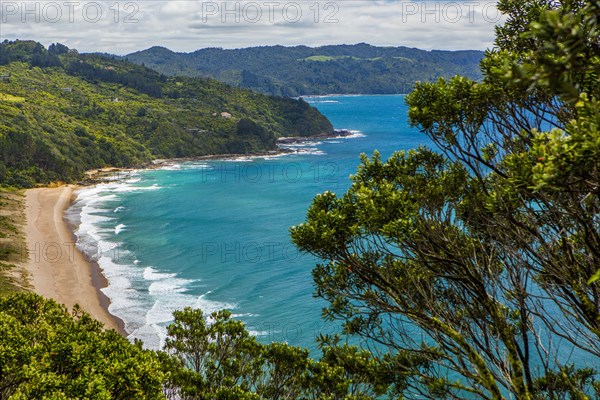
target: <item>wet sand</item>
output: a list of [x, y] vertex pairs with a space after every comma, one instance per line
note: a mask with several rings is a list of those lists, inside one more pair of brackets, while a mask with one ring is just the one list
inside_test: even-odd
[[108, 312], [109, 300], [99, 289], [106, 286], [106, 281], [97, 264], [89, 262], [83, 254], [75, 248], [75, 238], [64, 218], [64, 212], [70, 205], [77, 186], [67, 185], [58, 187], [27, 189], [25, 202], [26, 224], [24, 229], [29, 257], [24, 255], [23, 265], [29, 274], [29, 282], [36, 293], [65, 305], [70, 309], [76, 304], [93, 317], [103, 323], [106, 328], [115, 329], [125, 335], [123, 322]]

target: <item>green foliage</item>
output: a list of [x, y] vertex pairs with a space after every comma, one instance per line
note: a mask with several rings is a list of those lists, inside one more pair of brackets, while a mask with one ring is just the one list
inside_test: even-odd
[[483, 53], [476, 51], [434, 51], [430, 52], [403, 47], [375, 47], [363, 43], [355, 45], [339, 45], [311, 48], [303, 46], [293, 47], [272, 46], [230, 50], [209, 48], [190, 53], [175, 53], [159, 46], [127, 55], [126, 60], [145, 65], [167, 75], [178, 75], [208, 77], [233, 85], [275, 95], [294, 96], [334, 93], [384, 94], [409, 92], [417, 81], [433, 81], [440, 77], [450, 77], [460, 73], [476, 80], [482, 76], [478, 65]]
[[592, 394], [595, 389], [596, 396], [600, 395], [600, 383], [594, 379], [598, 371], [590, 368], [578, 369], [572, 364], [561, 367], [559, 371], [551, 373], [537, 380], [534, 384], [536, 388], [545, 398], [551, 398], [587, 399], [588, 397], [582, 394], [579, 388], [587, 386]]
[[344, 321], [344, 330], [390, 350], [391, 354], [413, 354], [418, 362], [406, 362], [404, 394], [410, 397], [441, 398], [499, 398], [540, 399], [591, 398], [598, 395], [598, 367], [600, 358], [600, 284], [597, 271], [600, 264], [600, 150], [600, 81], [597, 74], [600, 57], [598, 22], [600, 2], [511, 1], [499, 2], [499, 8], [509, 16], [505, 25], [497, 28], [497, 49], [487, 52], [482, 64], [485, 76], [481, 83], [462, 77], [419, 84], [407, 98], [410, 119], [436, 144], [436, 151], [423, 148], [397, 154], [383, 162], [377, 153], [370, 159], [364, 157], [347, 193], [341, 196], [327, 192], [314, 198], [305, 223], [291, 229], [296, 246], [324, 260], [313, 272], [318, 295], [329, 302], [324, 316]]
[[10, 42], [6, 39], [0, 46], [0, 65], [5, 65], [17, 61], [30, 62], [33, 55], [35, 48], [38, 52], [41, 50], [34, 41], [20, 41]]
[[[327, 119], [304, 101], [272, 97], [228, 86], [212, 80], [192, 78], [168, 78], [150, 70], [122, 60], [96, 55], [81, 55], [58, 44], [47, 51], [38, 43], [25, 41], [5, 42], [0, 45], [0, 184], [27, 187], [53, 181], [73, 181], [81, 179], [85, 170], [107, 166], [140, 166], [156, 158], [173, 158], [236, 153], [248, 154], [276, 149], [275, 138], [279, 136], [308, 136], [333, 132], [333, 127]], [[243, 130], [237, 129], [241, 122]]]
[[140, 343], [132, 344], [115, 331], [103, 331], [99, 323], [77, 309], [71, 314], [62, 306], [33, 294], [16, 294], [0, 298], [0, 398], [22, 399], [41, 398], [63, 399], [70, 398], [105, 399], [163, 399], [162, 382], [165, 376], [155, 353], [142, 349]]
[[168, 391], [184, 399], [374, 399], [386, 395], [393, 399], [404, 382], [405, 364], [408, 360], [388, 356], [380, 360], [367, 351], [345, 344], [340, 346], [338, 337], [321, 339], [322, 358], [318, 360], [310, 359], [307, 350], [281, 343], [262, 344], [249, 334], [243, 323], [231, 319], [231, 314], [227, 311], [213, 312], [206, 320], [201, 310], [188, 308], [174, 313], [175, 322], [168, 327], [168, 337], [165, 344], [165, 350], [176, 358], [163, 360], [164, 365], [170, 365], [171, 372]]
[[600, 279], [600, 269], [598, 269], [598, 271], [592, 276], [588, 282], [589, 286], [590, 285], [594, 283], [599, 281]]
[[[189, 367], [196, 373], [194, 393], [210, 398], [211, 394], [223, 389], [237, 387], [247, 392], [256, 372], [256, 365], [260, 351], [258, 343], [246, 330], [242, 322], [230, 319], [231, 313], [225, 310], [213, 313], [210, 317], [210, 323], [206, 323], [201, 310], [187, 308], [182, 311], [178, 311], [174, 313], [175, 322], [168, 327], [168, 338], [165, 344], [165, 350], [182, 358]], [[182, 378], [186, 379], [187, 373]]]

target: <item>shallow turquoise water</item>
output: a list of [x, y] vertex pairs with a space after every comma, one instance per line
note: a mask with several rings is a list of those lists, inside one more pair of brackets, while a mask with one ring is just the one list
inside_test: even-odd
[[428, 143], [426, 137], [408, 126], [403, 96], [390, 96], [344, 96], [320, 98], [312, 102], [332, 121], [336, 128], [357, 131], [353, 137], [331, 139], [299, 146], [300, 153], [281, 157], [177, 164], [163, 169], [139, 172], [118, 181], [83, 190], [70, 212], [74, 222], [81, 222], [77, 234], [79, 247], [97, 259], [109, 282], [105, 292], [111, 300], [110, 312], [125, 321], [130, 336], [142, 339], [148, 347], [160, 347], [165, 327], [171, 320], [171, 311], [187, 306], [199, 307], [208, 312], [227, 307], [263, 341], [282, 341], [314, 349], [315, 334], [335, 332], [338, 328], [321, 320], [322, 301], [313, 297], [312, 269], [317, 261], [312, 256], [299, 254], [289, 241], [289, 227], [303, 221], [308, 206], [315, 195], [326, 190], [343, 193], [349, 185], [349, 175], [355, 171], [360, 153], [372, 154], [377, 148], [385, 158], [395, 150], [412, 148]]

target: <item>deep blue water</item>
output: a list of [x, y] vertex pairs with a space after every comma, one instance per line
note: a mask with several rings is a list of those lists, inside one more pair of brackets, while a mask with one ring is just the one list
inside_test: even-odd
[[141, 338], [149, 347], [159, 347], [173, 310], [189, 306], [199, 307], [208, 312], [227, 307], [264, 341], [282, 341], [314, 349], [315, 334], [336, 332], [338, 327], [323, 322], [321, 316], [322, 300], [314, 298], [311, 271], [317, 261], [312, 256], [299, 254], [289, 241], [289, 227], [304, 220], [306, 211], [315, 195], [327, 190], [342, 194], [350, 184], [349, 177], [357, 168], [360, 153], [372, 154], [377, 149], [386, 158], [398, 149], [409, 149], [428, 142], [425, 136], [407, 125], [407, 110], [403, 96], [345, 96], [320, 98], [311, 102], [330, 119], [336, 128], [356, 131], [354, 137], [324, 140], [300, 147], [301, 153], [280, 157], [176, 164], [163, 169], [139, 171], [123, 180], [83, 190], [71, 211], [72, 215], [80, 215], [79, 246], [96, 257], [110, 284], [104, 291], [111, 300], [110, 312], [124, 320], [131, 337]]

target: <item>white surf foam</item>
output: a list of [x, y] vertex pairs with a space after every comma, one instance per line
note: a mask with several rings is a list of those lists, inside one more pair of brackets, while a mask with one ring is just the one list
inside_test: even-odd
[[320, 141], [300, 141], [302, 142], [291, 143], [283, 145], [280, 146], [282, 147], [291, 148], [295, 148], [312, 147], [320, 145], [324, 142]]
[[172, 278], [156, 281], [151, 283], [148, 289], [149, 294], [154, 295], [159, 295], [171, 293], [184, 293], [188, 290], [185, 286], [192, 282], [189, 280], [178, 278]]
[[203, 164], [191, 163], [189, 169], [214, 169], [214, 167], [208, 164], [202, 163]]
[[113, 191], [121, 193], [126, 192], [146, 191], [157, 190], [162, 189], [162, 187], [157, 184], [154, 184], [150, 186], [135, 186], [127, 185], [123, 184], [125, 185], [120, 185], [114, 188]]
[[131, 342], [135, 339], [139, 339], [144, 343], [144, 347], [151, 349], [161, 349], [164, 345], [166, 337], [166, 328], [161, 327], [156, 324], [144, 324], [132, 330], [132, 333], [127, 337]]
[[[143, 277], [145, 280], [152, 281], [160, 280], [165, 279], [172, 278], [176, 276], [176, 274], [172, 273], [162, 273], [151, 267], [146, 267], [143, 272]], [[134, 259], [134, 264], [139, 264], [140, 261], [136, 259], [135, 261]]]
[[220, 160], [218, 161], [227, 162], [253, 162], [255, 158], [260, 158], [260, 156], [254, 157], [244, 156], [240, 156], [238, 157], [227, 157]]
[[119, 224], [115, 227], [114, 231], [115, 235], [117, 235], [121, 233], [127, 226], [124, 224]]
[[162, 170], [173, 171], [177, 171], [182, 169], [180, 164], [170, 164], [172, 165], [167, 165], [163, 167], [161, 167]]
[[205, 315], [206, 316], [216, 311], [224, 309], [232, 310], [236, 308], [236, 305], [228, 303], [211, 300], [206, 299], [206, 296], [212, 292], [210, 291], [202, 295], [197, 298], [195, 304], [195, 308], [202, 309]]
[[[123, 320], [130, 339], [141, 339], [147, 348], [158, 349], [162, 348], [166, 335], [166, 328], [173, 319], [172, 313], [187, 306], [201, 309], [206, 316], [221, 309], [234, 310], [237, 305], [210, 299], [211, 292], [198, 296], [190, 293], [197, 281], [180, 277], [173, 273], [161, 270], [155, 266], [145, 266], [132, 251], [124, 251], [128, 246], [117, 236], [128, 227], [119, 221], [120, 213], [126, 208], [119, 204], [120, 196], [134, 191], [157, 190], [163, 188], [156, 184], [148, 185], [142, 176], [124, 181], [117, 181], [101, 184], [78, 191], [73, 210], [79, 210], [80, 224], [76, 232], [78, 248], [84, 251], [89, 258], [97, 261], [109, 285], [101, 291], [110, 299], [109, 312]], [[181, 168], [214, 168], [205, 163], [184, 164]], [[260, 330], [256, 330], [255, 335], [261, 335]], [[302, 149], [311, 152], [311, 147]]]
[[213, 167], [205, 162], [193, 161], [188, 161], [190, 162], [185, 162], [173, 164], [166, 164], [160, 167], [160, 170], [173, 171], [189, 170], [200, 169], [213, 169]]
[[298, 150], [296, 154], [305, 155], [325, 155], [327, 154], [323, 151], [317, 148], [305, 148]]
[[342, 129], [342, 130], [350, 132], [350, 135], [342, 135], [333, 137], [333, 139], [351, 139], [368, 137], [362, 131], [358, 130], [350, 130]]

